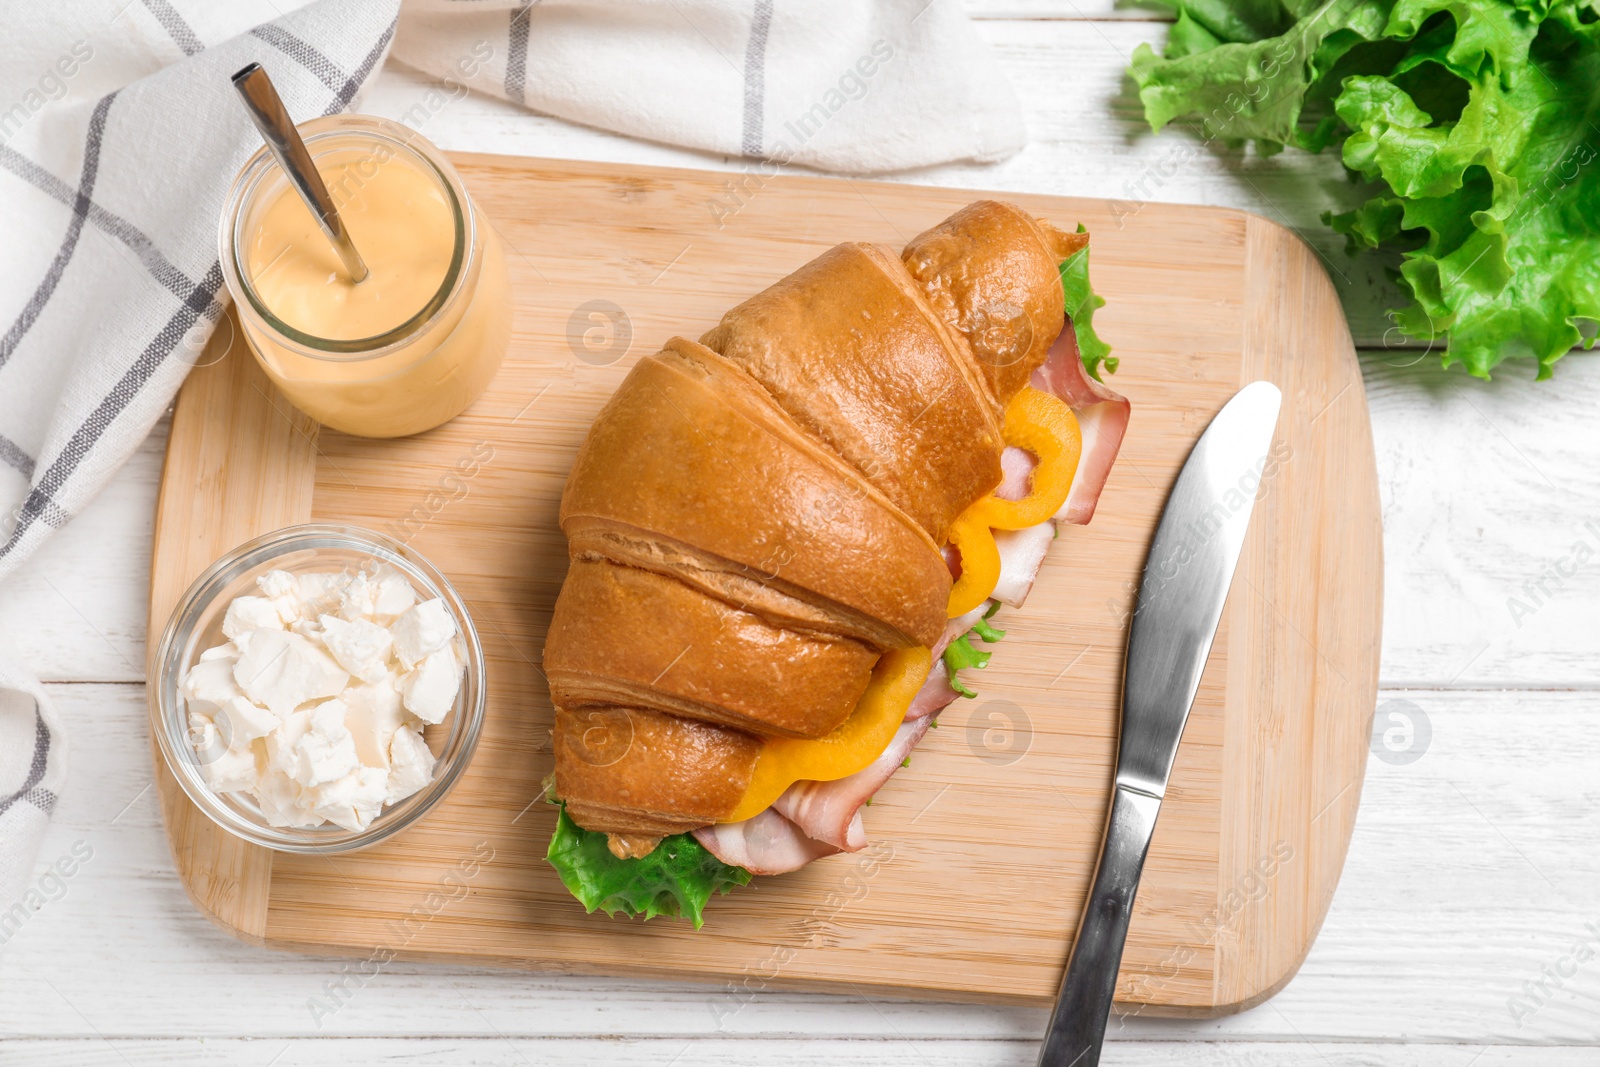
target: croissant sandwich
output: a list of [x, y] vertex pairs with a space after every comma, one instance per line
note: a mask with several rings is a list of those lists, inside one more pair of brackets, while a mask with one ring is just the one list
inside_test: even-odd
[[731, 311], [697, 342], [677, 337], [634, 367], [595, 421], [567, 479], [559, 517], [571, 554], [542, 655], [555, 709], [553, 797], [563, 806], [548, 855], [570, 890], [591, 910], [685, 915], [697, 922], [711, 892], [867, 844], [861, 808], [901, 765], [941, 709], [969, 690], [956, 671], [988, 660], [978, 647], [1001, 636], [988, 621], [1000, 604], [1021, 604], [1060, 522], [1088, 522], [1122, 438], [1130, 405], [1098, 381], [1098, 367], [1116, 368], [1089, 322], [1097, 299], [1087, 285], [1088, 233], [1066, 233], [1010, 204], [980, 200], [912, 240], [899, 255], [873, 244], [840, 244]]

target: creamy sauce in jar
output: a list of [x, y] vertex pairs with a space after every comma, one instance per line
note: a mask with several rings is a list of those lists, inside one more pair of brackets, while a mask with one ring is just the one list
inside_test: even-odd
[[313, 215], [271, 159], [261, 152], [240, 173], [221, 222], [223, 268], [243, 333], [265, 373], [294, 405], [328, 427], [365, 437], [393, 437], [422, 432], [455, 417], [482, 394], [504, 357], [510, 338], [510, 293], [504, 253], [497, 233], [476, 208], [449, 162], [421, 136], [393, 122], [366, 116], [339, 115], [306, 122], [299, 127], [370, 275], [353, 283]]
[[398, 327], [424, 308], [444, 281], [455, 247], [455, 218], [436, 181], [403, 158], [394, 157], [382, 162], [372, 159], [336, 163], [321, 172], [354, 243], [370, 272], [359, 284], [351, 281], [329, 240], [295, 190], [287, 186], [259, 213], [246, 254], [246, 271], [260, 299], [278, 318], [297, 330], [317, 337], [345, 341], [378, 336]]

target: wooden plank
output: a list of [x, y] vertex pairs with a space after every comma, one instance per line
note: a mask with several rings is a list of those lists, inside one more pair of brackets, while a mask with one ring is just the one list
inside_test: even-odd
[[[1369, 731], [1349, 729], [1350, 718], [1366, 719], [1377, 684], [1381, 599], [1363, 596], [1380, 579], [1382, 536], [1376, 483], [1346, 473], [1375, 466], [1369, 422], [1358, 368], [1353, 362], [1327, 362], [1321, 353], [1350, 343], [1336, 297], [1312, 250], [1282, 227], [1252, 215], [1248, 235], [1250, 269], [1241, 382], [1267, 376], [1289, 396], [1277, 427], [1277, 471], [1266, 471], [1232, 610], [1250, 613], [1246, 631], [1256, 636], [1229, 663], [1224, 807], [1217, 901], [1240, 908], [1259, 886], [1270, 882], [1258, 920], [1216, 931], [1218, 1003], [1240, 1008], [1265, 1000], [1290, 980], [1315, 938], [1339, 877], [1359, 801]], [[1318, 516], [1347, 515], [1336, 527]], [[1336, 549], [1327, 538], [1353, 541]]]
[[[1022, 198], [1034, 212], [1095, 229], [1097, 282], [1114, 300], [1102, 328], [1121, 343], [1127, 369], [1118, 378], [1139, 412], [1095, 524], [1065, 531], [1027, 610], [1011, 614], [1011, 637], [982, 701], [953, 711], [870, 813], [880, 851], [820, 865], [719, 901], [707, 931], [583, 916], [541, 858], [553, 811], [535, 802], [548, 767], [549, 701], [535, 664], [566, 556], [553, 516], [567, 466], [591, 419], [633, 360], [673, 333], [699, 334], [727, 307], [846, 236], [898, 244], [977, 195], [968, 192], [789, 178], [767, 181], [709, 225], [722, 183], [704, 174], [464, 156], [466, 178], [508, 244], [517, 307], [512, 354], [484, 400], [445, 428], [402, 441], [376, 442], [326, 433], [276, 480], [316, 479], [312, 517], [360, 522], [401, 535], [452, 574], [485, 636], [492, 680], [490, 714], [475, 765], [448, 802], [402, 840], [345, 858], [275, 857], [264, 929], [245, 931], [281, 947], [488, 961], [526, 967], [689, 976], [733, 982], [1039, 1001], [1053, 995], [1097, 846], [1115, 739], [1124, 609], [1165, 492], [1200, 428], [1242, 382], [1257, 374], [1285, 381], [1290, 446], [1305, 462], [1284, 465], [1269, 503], [1302, 538], [1250, 556], [1243, 577], [1284, 591], [1279, 610], [1326, 642], [1317, 614], [1372, 616], [1378, 602], [1373, 471], [1359, 391], [1325, 433], [1309, 421], [1356, 374], [1353, 354], [1328, 285], [1289, 233], [1231, 212], [1153, 207], [1116, 230], [1104, 202]], [[1269, 708], [1254, 692], [1281, 660], [1275, 615], [1237, 595], [1207, 674], [1154, 845], [1124, 961], [1123, 999], [1167, 1010], [1217, 1011], [1269, 991], [1304, 953], [1326, 907], [1350, 822], [1319, 825], [1275, 811], [1276, 796], [1235, 801], [1227, 794], [1249, 785], [1224, 774], [1229, 733], [1243, 738]], [[1187, 934], [1222, 914], [1231, 937], [1236, 863], [1256, 840], [1219, 855], [1224, 818], [1264, 824], [1263, 835], [1305, 859], [1280, 899], [1290, 919], [1262, 936], [1277, 953], [1244, 969], [1219, 969], [1214, 945]], [[1325, 751], [1266, 750], [1254, 761], [1304, 786], [1310, 811], [1322, 808], [1325, 783], [1359, 781], [1377, 660], [1370, 634], [1365, 644], [1329, 646], [1362, 684], [1334, 692], [1307, 673], [1300, 698], [1325, 707]], [[599, 297], [626, 309], [636, 339], [623, 359], [596, 367], [571, 324], [575, 309]], [[1284, 569], [1365, 566], [1368, 579], [1320, 605]], [[432, 909], [442, 879], [475, 856], [484, 861], [466, 898]], [[998, 759], [983, 744], [996, 707], [1017, 729]], [[1349, 499], [1319, 492], [1328, 465], [1349, 473]], [[465, 491], [444, 477], [467, 455], [481, 459]], [[179, 865], [188, 879], [217, 878], [203, 854]], [[238, 539], [221, 527], [204, 544], [214, 556]], [[170, 455], [192, 446], [175, 418]], [[217, 433], [244, 424], [212, 407]], [[1240, 917], [1239, 937], [1254, 938], [1254, 912]], [[165, 511], [158, 521], [157, 560], [165, 549]], [[1008, 833], [996, 837], [993, 811], [1004, 811]]]
[[[312, 482], [318, 425], [288, 404], [266, 378], [247, 348], [231, 310], [210, 340], [180, 393], [172, 421], [155, 522], [159, 534], [151, 556], [149, 618], [166, 621], [188, 585], [224, 550], [262, 533], [309, 518]], [[191, 875], [184, 883], [195, 905], [221, 925], [245, 939], [259, 939], [264, 935], [272, 853], [240, 841], [198, 812], [167, 769], [151, 737], [151, 751], [158, 767], [157, 785], [176, 862]], [[149, 656], [156, 655], [156, 642], [149, 643]]]

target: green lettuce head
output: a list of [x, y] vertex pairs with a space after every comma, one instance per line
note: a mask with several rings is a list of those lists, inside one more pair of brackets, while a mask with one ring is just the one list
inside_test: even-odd
[[1591, 344], [1600, 315], [1600, 12], [1595, 0], [1335, 0], [1319, 3], [1272, 0], [1163, 0], [1178, 16], [1163, 57], [1142, 45], [1131, 63], [1148, 119], [1155, 130], [1180, 117], [1198, 119], [1207, 140], [1254, 143], [1268, 153], [1292, 144], [1314, 152], [1338, 144], [1346, 168], [1380, 190], [1360, 209], [1323, 218], [1356, 249], [1386, 249], [1399, 254], [1398, 278], [1412, 302], [1391, 313], [1404, 335], [1443, 346], [1442, 361], [1485, 378], [1505, 359], [1534, 360], [1539, 378], [1550, 377], [1552, 364], [1578, 343]]

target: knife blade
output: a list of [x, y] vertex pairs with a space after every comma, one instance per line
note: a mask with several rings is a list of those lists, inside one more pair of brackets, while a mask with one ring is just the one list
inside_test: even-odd
[[1143, 570], [1125, 656], [1121, 730], [1112, 801], [1099, 859], [1053, 1015], [1041, 1049], [1038, 1067], [1095, 1067], [1098, 1063], [1137, 887], [1176, 754], [1220, 620], [1244, 541], [1281, 405], [1281, 393], [1273, 384], [1260, 380], [1241, 389], [1213, 419], [1189, 455], [1165, 504]]

